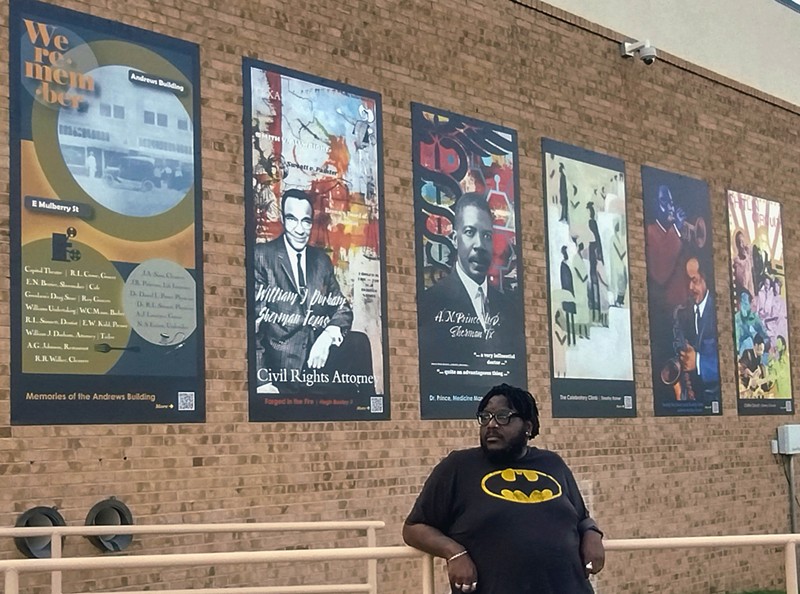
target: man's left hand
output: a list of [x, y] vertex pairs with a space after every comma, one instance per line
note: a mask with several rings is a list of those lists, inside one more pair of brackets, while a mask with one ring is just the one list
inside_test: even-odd
[[320, 369], [324, 367], [327, 361], [333, 341], [332, 335], [327, 332], [322, 332], [315, 341], [310, 350], [307, 362], [308, 369]]
[[580, 550], [581, 557], [584, 567], [587, 579], [590, 574], [597, 574], [604, 568], [605, 552], [602, 540], [602, 536], [597, 532], [593, 530], [587, 530], [581, 535]]

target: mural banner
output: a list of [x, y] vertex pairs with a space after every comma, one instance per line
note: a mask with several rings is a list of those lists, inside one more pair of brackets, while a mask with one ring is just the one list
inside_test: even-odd
[[543, 138], [543, 166], [548, 268], [548, 300], [550, 325], [552, 410], [554, 417], [630, 417], [637, 416], [633, 367], [624, 163], [619, 159]]
[[516, 133], [510, 129], [414, 103], [412, 107], [412, 137], [420, 370], [421, 415], [423, 419], [446, 418], [463, 419], [475, 417], [478, 402], [491, 387], [504, 382], [521, 386], [527, 385], [521, 259], [519, 244], [518, 152]]
[[643, 191], [651, 355], [655, 416], [721, 415], [717, 320], [715, 297], [711, 220], [708, 185], [703, 181], [644, 166], [641, 171]]
[[727, 194], [732, 284], [731, 288], [737, 385], [738, 389], [738, 412], [742, 415], [767, 414], [793, 414], [793, 408], [784, 252], [780, 203], [728, 190]]
[[143, 423], [199, 422], [205, 419], [199, 137], [198, 46], [49, 5], [20, 0], [11, 3], [10, 37], [11, 119], [11, 420], [13, 424]]
[[389, 418], [385, 314], [386, 293], [383, 224], [381, 106], [379, 94], [248, 59], [243, 62], [245, 125], [245, 173], [248, 318], [249, 409], [250, 421], [373, 420]]

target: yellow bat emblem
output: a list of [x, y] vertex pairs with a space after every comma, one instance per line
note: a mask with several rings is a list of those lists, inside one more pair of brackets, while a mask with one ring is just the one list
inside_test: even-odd
[[491, 472], [484, 476], [481, 482], [481, 489], [490, 496], [517, 503], [540, 503], [552, 500], [562, 495], [562, 488], [556, 479], [549, 475], [535, 470], [506, 468], [508, 469]]

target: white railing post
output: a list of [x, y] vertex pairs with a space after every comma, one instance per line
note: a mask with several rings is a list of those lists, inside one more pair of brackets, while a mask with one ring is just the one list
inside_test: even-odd
[[785, 561], [786, 589], [787, 593], [793, 593], [798, 592], [798, 575], [797, 568], [796, 545], [796, 541], [792, 540], [787, 542], [785, 548]]
[[[57, 559], [58, 558], [62, 558], [62, 539], [60, 535], [54, 532], [50, 534], [51, 540], [51, 558]], [[62, 594], [62, 571], [53, 571], [51, 574], [51, 590], [52, 594]]]
[[422, 558], [422, 594], [434, 594], [434, 557], [425, 553]]
[[8, 568], [5, 573], [5, 594], [19, 594], [19, 575], [17, 570], [13, 568]]
[[[377, 594], [378, 590], [377, 589], [377, 559], [373, 558], [367, 559], [368, 569], [368, 576], [367, 581], [370, 587], [369, 594]], [[377, 546], [377, 542], [376, 531], [374, 527], [367, 527], [367, 545], [369, 548], [373, 548]]]

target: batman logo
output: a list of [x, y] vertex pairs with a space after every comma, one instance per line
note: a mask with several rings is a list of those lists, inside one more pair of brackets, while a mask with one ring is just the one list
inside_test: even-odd
[[508, 469], [491, 472], [484, 476], [481, 482], [481, 488], [487, 495], [515, 503], [540, 503], [552, 500], [562, 495], [562, 487], [555, 478], [539, 471], [527, 469]]

